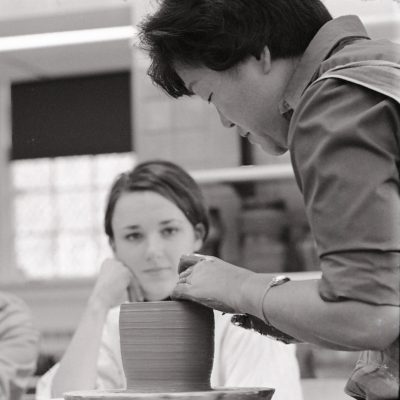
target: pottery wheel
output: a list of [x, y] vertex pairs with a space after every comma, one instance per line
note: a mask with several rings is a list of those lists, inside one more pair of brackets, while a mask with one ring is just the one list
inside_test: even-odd
[[206, 391], [196, 392], [162, 393], [135, 393], [124, 391], [83, 391], [69, 392], [64, 395], [65, 400], [186, 400], [184, 399], [193, 400], [271, 400], [275, 389], [263, 388], [223, 388]]

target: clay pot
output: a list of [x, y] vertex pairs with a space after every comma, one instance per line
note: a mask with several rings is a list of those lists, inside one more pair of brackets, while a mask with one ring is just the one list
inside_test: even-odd
[[120, 318], [120, 332], [122, 361], [127, 383], [127, 391], [143, 393], [152, 392], [182, 392], [210, 390], [210, 378], [212, 369], [214, 350], [214, 322], [212, 310], [192, 302], [182, 301], [162, 301], [156, 302], [125, 303], [121, 305]]

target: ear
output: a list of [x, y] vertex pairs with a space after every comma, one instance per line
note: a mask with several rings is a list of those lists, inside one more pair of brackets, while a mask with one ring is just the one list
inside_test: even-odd
[[199, 251], [203, 245], [205, 234], [205, 228], [203, 224], [202, 223], [198, 223], [194, 228], [195, 234], [195, 247], [194, 251]]
[[265, 73], [263, 74], [267, 74], [270, 72], [272, 65], [271, 55], [268, 47], [266, 45], [261, 52], [259, 62], [261, 63], [262, 71]]

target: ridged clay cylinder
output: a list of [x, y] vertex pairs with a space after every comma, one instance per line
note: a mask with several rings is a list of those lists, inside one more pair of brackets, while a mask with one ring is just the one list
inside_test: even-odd
[[214, 320], [212, 310], [208, 308], [192, 302], [184, 301], [161, 301], [159, 302], [139, 302], [125, 303], [121, 305], [119, 325], [120, 329], [121, 351], [123, 366], [127, 382], [127, 391], [144, 393], [153, 392], [176, 392], [205, 391], [210, 390], [210, 378], [212, 369], [214, 350]]

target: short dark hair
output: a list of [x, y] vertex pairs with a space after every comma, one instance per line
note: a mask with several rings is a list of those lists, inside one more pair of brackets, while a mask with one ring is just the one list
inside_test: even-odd
[[332, 18], [329, 12], [320, 0], [161, 0], [159, 9], [155, 13], [144, 18], [139, 25], [139, 46], [149, 53], [152, 63], [147, 73], [154, 83], [161, 87], [171, 96], [175, 98], [185, 95], [192, 95], [175, 71], [176, 62], [185, 66], [204, 67], [217, 71], [227, 70], [251, 56], [259, 58], [264, 47], [268, 46], [272, 59], [298, 56], [303, 53], [319, 29]]
[[162, 160], [151, 160], [138, 164], [133, 170], [120, 174], [115, 180], [110, 190], [106, 206], [104, 225], [105, 231], [109, 239], [113, 239], [112, 219], [116, 203], [123, 193], [143, 191], [150, 191], [155, 192], [166, 198], [175, 204], [185, 215], [194, 228], [199, 223], [204, 225], [205, 234], [202, 240], [206, 240], [209, 228], [209, 222], [208, 211], [202, 194], [198, 185], [190, 175], [180, 166], [171, 162]]

